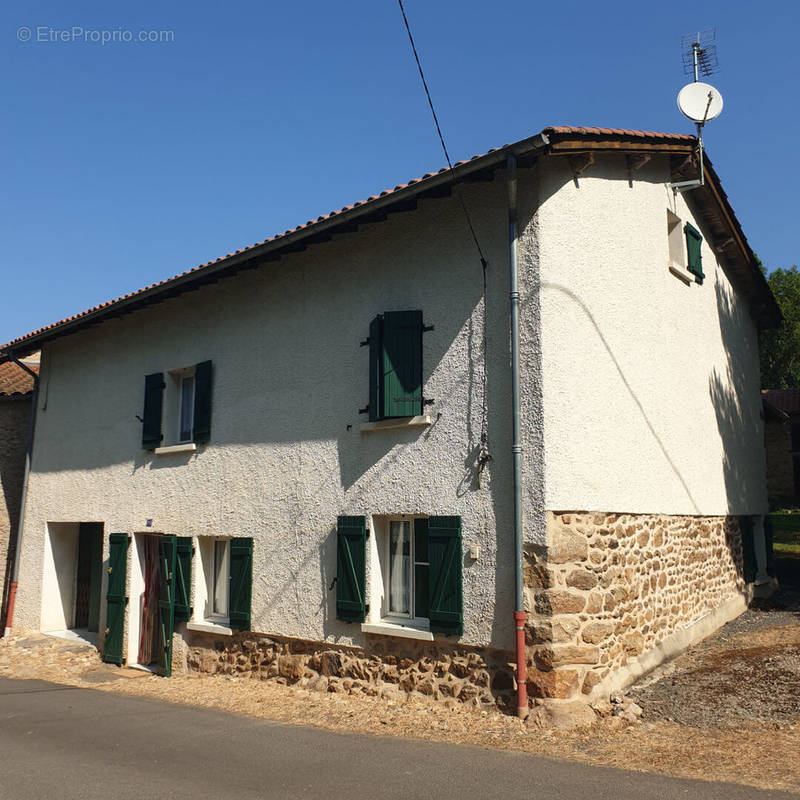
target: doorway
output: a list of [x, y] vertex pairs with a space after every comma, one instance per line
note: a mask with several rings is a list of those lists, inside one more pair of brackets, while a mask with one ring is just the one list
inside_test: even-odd
[[135, 537], [138, 567], [132, 580], [132, 591], [135, 601], [130, 619], [129, 648], [129, 662], [166, 676], [171, 675], [172, 639], [174, 625], [176, 536], [151, 533], [137, 533]]
[[79, 523], [76, 577], [74, 628], [81, 629], [85, 628], [89, 632], [95, 633], [99, 631], [99, 624], [102, 571], [102, 547], [103, 523]]
[[45, 543], [42, 595], [41, 624], [42, 632], [59, 634], [76, 633], [79, 637], [96, 644], [96, 635], [99, 630], [103, 574], [103, 522], [48, 522]]

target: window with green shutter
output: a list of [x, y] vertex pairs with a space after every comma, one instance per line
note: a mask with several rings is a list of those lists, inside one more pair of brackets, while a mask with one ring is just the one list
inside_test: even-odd
[[404, 514], [403, 516], [374, 516], [377, 561], [370, 568], [371, 579], [377, 583], [373, 590], [382, 591], [382, 604], [370, 616], [368, 626], [378, 626], [373, 632], [380, 633], [382, 624], [400, 625], [414, 629], [458, 636], [463, 633], [462, 584], [462, 560], [461, 521], [459, 517], [418, 517]]
[[339, 516], [337, 522], [337, 547], [336, 614], [338, 619], [348, 622], [363, 622], [366, 617], [367, 608], [366, 599], [366, 518], [362, 516]]
[[699, 231], [693, 226], [687, 222], [684, 228], [687, 248], [687, 270], [695, 275], [695, 279], [698, 284], [702, 284], [705, 277], [702, 268], [702, 246], [703, 238]]
[[193, 366], [169, 371], [169, 380], [165, 382], [164, 373], [154, 373], [145, 377], [145, 397], [142, 421], [143, 428], [142, 445], [145, 449], [155, 450], [163, 445], [171, 446], [179, 444], [204, 444], [210, 441], [211, 432], [212, 396], [212, 381], [213, 375], [212, 362], [208, 359]]
[[421, 415], [423, 406], [422, 387], [422, 333], [428, 329], [423, 324], [422, 310], [388, 312], [374, 317], [369, 328], [369, 394], [368, 411], [370, 421]]

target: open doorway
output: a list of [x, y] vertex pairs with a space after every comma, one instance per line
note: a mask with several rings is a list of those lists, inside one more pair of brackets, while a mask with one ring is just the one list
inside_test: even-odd
[[41, 630], [48, 633], [63, 635], [96, 643], [99, 629], [103, 573], [103, 522], [50, 522], [48, 526], [45, 548], [42, 597]]
[[176, 536], [153, 533], [137, 533], [135, 537], [136, 547], [136, 561], [131, 582], [131, 593], [134, 601], [129, 619], [128, 663], [168, 676], [171, 675], [172, 644], [175, 598], [174, 593], [176, 546]]

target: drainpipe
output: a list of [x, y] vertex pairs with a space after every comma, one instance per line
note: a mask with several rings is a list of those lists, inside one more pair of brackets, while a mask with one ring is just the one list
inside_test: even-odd
[[20, 504], [18, 526], [13, 564], [12, 577], [8, 599], [4, 636], [8, 636], [13, 626], [13, 621], [17, 591], [22, 538], [31, 461], [39, 386], [39, 375], [11, 354], [8, 359], [29, 374], [33, 380], [33, 387], [27, 437], [25, 465]]
[[528, 716], [526, 650], [525, 645], [525, 628], [526, 616], [523, 593], [523, 540], [521, 466], [522, 448], [520, 432], [519, 301], [517, 255], [517, 186], [516, 157], [510, 153], [507, 160], [508, 173], [509, 225], [509, 263], [511, 359], [512, 387], [512, 440], [515, 550], [515, 604], [514, 617], [516, 641], [517, 688], [517, 713], [520, 718]]

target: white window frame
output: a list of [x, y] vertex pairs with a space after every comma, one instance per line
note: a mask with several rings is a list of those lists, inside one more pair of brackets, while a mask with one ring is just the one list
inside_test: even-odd
[[694, 275], [688, 271], [685, 238], [683, 231], [683, 221], [671, 210], [667, 208], [668, 268], [671, 273], [690, 286], [694, 281]]
[[[225, 626], [229, 623], [230, 583], [230, 544], [232, 537], [224, 536], [208, 536], [197, 537], [197, 547], [193, 565], [195, 577], [194, 583], [195, 589], [193, 606], [195, 611], [190, 629], [197, 624], [207, 623], [219, 626]], [[226, 583], [225, 589], [226, 607], [225, 613], [214, 612], [214, 597], [216, 586], [215, 561], [216, 544], [223, 541], [226, 545], [225, 557], [226, 567], [223, 579]]]
[[[384, 623], [389, 626], [398, 626], [427, 632], [430, 628], [429, 617], [418, 617], [415, 612], [415, 580], [416, 566], [429, 564], [426, 562], [420, 562], [416, 560], [414, 523], [418, 519], [425, 519], [427, 515], [419, 514], [410, 515], [394, 514], [373, 518], [372, 528], [375, 533], [376, 548], [373, 552], [373, 560], [370, 571], [370, 580], [376, 580], [382, 589], [381, 602], [370, 602], [370, 608], [375, 610], [371, 614], [370, 623]], [[410, 529], [411, 568], [409, 579], [409, 613], [405, 614], [389, 611], [390, 590], [391, 530], [391, 522], [408, 522]]]

